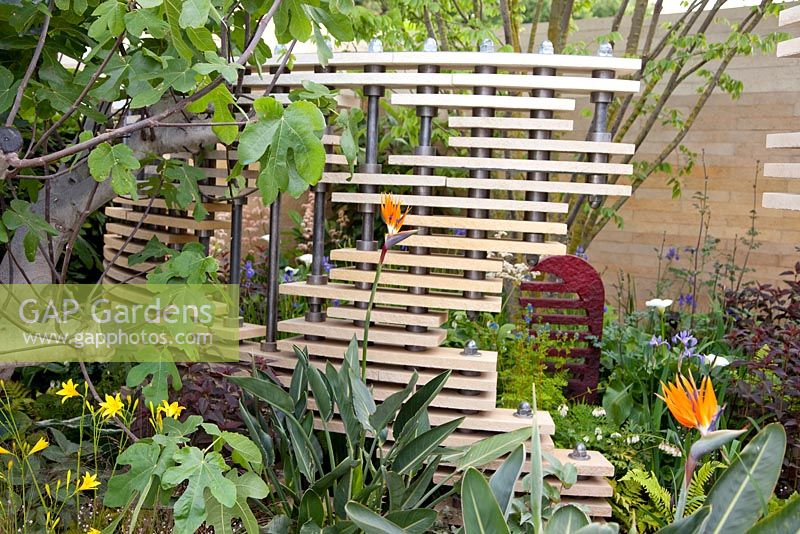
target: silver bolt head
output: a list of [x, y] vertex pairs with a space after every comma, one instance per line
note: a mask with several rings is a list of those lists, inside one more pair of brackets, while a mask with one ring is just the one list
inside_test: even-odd
[[423, 52], [434, 52], [438, 51], [438, 45], [437, 41], [433, 38], [429, 37], [425, 41], [423, 45]]
[[597, 56], [602, 57], [613, 57], [613, 48], [610, 42], [606, 42], [599, 45], [597, 53]]
[[568, 457], [575, 460], [588, 460], [590, 457], [587, 452], [587, 446], [582, 442], [577, 442], [572, 452], [568, 454]]
[[368, 47], [368, 52], [373, 53], [379, 53], [383, 52], [383, 47], [382, 42], [379, 38], [374, 38], [369, 41]]
[[514, 415], [518, 417], [532, 417], [533, 413], [531, 405], [527, 401], [523, 401], [518, 404], [517, 410]]
[[463, 349], [460, 354], [466, 356], [479, 356], [480, 354], [477, 344], [474, 340], [468, 340], [465, 344]]
[[548, 40], [544, 40], [540, 45], [538, 52], [540, 54], [546, 54], [550, 55], [554, 54], [554, 47], [552, 42]]
[[491, 53], [495, 51], [494, 41], [489, 38], [485, 38], [481, 43], [479, 49], [480, 52]]

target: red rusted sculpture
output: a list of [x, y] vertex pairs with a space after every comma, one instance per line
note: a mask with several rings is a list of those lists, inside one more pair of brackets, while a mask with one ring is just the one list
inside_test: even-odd
[[[565, 368], [569, 369], [571, 376], [568, 386], [568, 393], [573, 397], [581, 397], [592, 403], [596, 400], [599, 377], [600, 350], [595, 344], [602, 338], [604, 305], [604, 287], [599, 274], [588, 262], [576, 256], [549, 256], [530, 269], [557, 277], [561, 281], [543, 281], [523, 282], [519, 288], [524, 292], [532, 292], [535, 296], [524, 296], [519, 299], [523, 307], [531, 306], [532, 323], [550, 324], [551, 328], [550, 337], [570, 336], [575, 342], [573, 347], [566, 349], [554, 349], [550, 355], [565, 358]], [[532, 330], [531, 335], [539, 335], [538, 331]]]

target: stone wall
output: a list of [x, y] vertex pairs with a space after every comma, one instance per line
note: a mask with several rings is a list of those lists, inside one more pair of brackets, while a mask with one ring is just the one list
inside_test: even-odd
[[[684, 142], [692, 151], [705, 153], [711, 211], [710, 234], [720, 239], [720, 249], [731, 250], [737, 238], [745, 235], [750, 225], [749, 215], [753, 205], [753, 184], [757, 162], [800, 162], [800, 154], [794, 156], [791, 150], [765, 149], [766, 133], [800, 130], [800, 59], [776, 59], [774, 55], [735, 59], [727, 72], [744, 83], [743, 95], [735, 101], [721, 91], [712, 95]], [[640, 299], [649, 295], [656, 281], [657, 259], [654, 249], [660, 247], [665, 232], [667, 246], [695, 246], [697, 239], [699, 218], [693, 196], [703, 188], [703, 170], [699, 163], [690, 176], [681, 179], [683, 194], [680, 199], [672, 200], [666, 176], [653, 175], [623, 207], [624, 226], [621, 230], [610, 224], [596, 238], [587, 251], [592, 264], [601, 271], [607, 284], [615, 283], [620, 270], [634, 276]], [[800, 182], [783, 179], [766, 179], [758, 176], [757, 227], [762, 246], [750, 256], [749, 265], [756, 270], [749, 277], [764, 281], [774, 281], [800, 258], [795, 249], [800, 243], [800, 213], [761, 208], [761, 192], [800, 192]], [[638, 152], [637, 159], [653, 157], [674, 134], [674, 130], [658, 126]], [[607, 19], [577, 21], [579, 31], [570, 39], [590, 42], [607, 31], [611, 24]], [[698, 84], [686, 84], [670, 99], [670, 105], [686, 111]], [[719, 22], [709, 29], [708, 40], [718, 40], [728, 34]], [[758, 31], [766, 33], [777, 30], [777, 17], [761, 22]], [[731, 19], [741, 18], [742, 9], [722, 10], [719, 16]], [[538, 36], [545, 36], [546, 29], [540, 26]], [[577, 132], [585, 131], [585, 125], [576, 125]]]

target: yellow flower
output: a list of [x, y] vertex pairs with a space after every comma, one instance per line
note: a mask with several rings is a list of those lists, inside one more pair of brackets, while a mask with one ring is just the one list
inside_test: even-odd
[[675, 419], [686, 428], [696, 428], [703, 435], [715, 429], [717, 420], [721, 410], [718, 405], [712, 382], [708, 376], [704, 377], [699, 390], [690, 372], [688, 379], [681, 374], [677, 376], [674, 383], [661, 384], [664, 396], [656, 395], [664, 401]]
[[78, 391], [72, 379], [67, 380], [69, 381], [61, 383], [62, 388], [56, 392], [57, 395], [62, 396], [62, 405], [67, 399], [71, 398], [80, 397], [81, 395]]
[[163, 400], [161, 405], [158, 408], [158, 413], [163, 413], [167, 417], [171, 417], [176, 420], [178, 420], [185, 407], [179, 405], [178, 402], [169, 403], [167, 400]]
[[5, 448], [1, 446], [0, 447], [0, 454], [12, 454], [12, 452]]
[[31, 449], [26, 456], [30, 456], [45, 449], [49, 446], [49, 442], [44, 438], [40, 438], [37, 442]]
[[105, 396], [105, 401], [99, 403], [100, 407], [100, 413], [103, 417], [108, 418], [114, 417], [122, 412], [124, 408], [124, 405], [118, 392], [115, 397], [107, 394]]
[[102, 534], [101, 531], [95, 528], [90, 528], [87, 532], [86, 530], [86, 534]]
[[86, 472], [77, 488], [76, 487], [76, 492], [94, 490], [102, 484], [97, 480], [97, 476]]

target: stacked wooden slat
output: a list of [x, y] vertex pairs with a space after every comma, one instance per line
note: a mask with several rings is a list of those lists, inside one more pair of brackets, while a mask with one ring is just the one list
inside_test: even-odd
[[[766, 208], [796, 210], [800, 210], [800, 194], [780, 192], [764, 192], [762, 198], [762, 206]], [[800, 179], [800, 163], [764, 163], [763, 176], [775, 178]], [[800, 149], [800, 131], [790, 133], [782, 133], [768, 134], [766, 140], [767, 148]], [[800, 37], [796, 37], [777, 44], [777, 57], [800, 58]], [[780, 27], [792, 25], [800, 25], [800, 6], [794, 6], [781, 11], [778, 24]]]
[[[406, 206], [416, 208], [405, 222], [421, 232], [403, 242], [403, 249], [388, 252], [372, 311], [367, 376], [378, 401], [405, 387], [415, 371], [422, 385], [447, 368], [454, 372], [432, 405], [431, 424], [436, 425], [464, 415], [462, 428], [445, 443], [453, 446], [471, 443], [490, 435], [530, 425], [530, 419], [515, 416], [513, 410], [496, 408], [497, 354], [486, 350], [469, 356], [462, 349], [442, 347], [448, 310], [498, 313], [502, 306], [502, 280], [491, 275], [503, 269], [502, 254], [557, 255], [567, 252], [563, 243], [544, 238], [568, 233], [562, 217], [568, 210], [566, 195], [630, 195], [629, 185], [584, 183], [583, 175], [631, 175], [631, 165], [608, 162], [616, 156], [633, 154], [633, 145], [566, 139], [574, 121], [560, 117], [539, 118], [515, 116], [543, 109], [556, 113], [575, 111], [575, 96], [597, 91], [632, 93], [639, 89], [638, 81], [590, 76], [599, 69], [626, 75], [640, 68], [639, 60], [599, 57], [480, 53], [387, 53], [336, 54], [327, 65], [336, 72], [314, 72], [319, 63], [315, 55], [297, 55], [291, 73], [280, 77], [279, 84], [292, 89], [307, 79], [340, 90], [379, 84], [389, 91], [391, 104], [416, 108], [436, 107], [450, 129], [467, 131], [466, 135], [449, 137], [450, 147], [469, 150], [469, 156], [389, 154], [386, 163], [400, 172], [350, 172], [329, 165], [321, 180], [333, 189], [332, 202], [379, 205], [382, 192], [391, 192]], [[299, 282], [280, 284], [280, 294], [324, 299], [330, 302], [324, 322], [314, 322], [301, 317], [279, 321], [278, 330], [292, 336], [277, 342], [279, 353], [264, 352], [257, 344], [244, 344], [244, 354], [267, 358], [281, 380], [288, 383], [296, 363], [292, 346], [307, 347], [313, 364], [321, 368], [329, 361], [340, 362], [351, 337], [363, 338], [363, 322], [379, 250], [333, 249], [330, 259], [340, 265], [329, 272], [326, 284]], [[577, 485], [563, 491], [564, 498], [587, 506], [596, 518], [611, 515], [606, 499], [613, 493], [606, 478], [613, 475], [613, 466], [595, 450], [585, 462], [569, 459], [567, 450], [554, 448], [551, 437], [555, 430], [552, 418], [544, 411], [537, 414], [544, 449], [565, 462], [575, 463], [581, 478]], [[530, 181], [511, 177], [537, 171], [549, 173], [549, 181]], [[244, 78], [254, 92], [272, 80], [253, 75]], [[530, 191], [552, 194], [544, 202], [524, 199]], [[558, 69], [558, 75], [532, 75], [532, 70], [542, 67]], [[528, 96], [535, 89], [553, 89], [555, 97]], [[544, 130], [553, 133], [545, 139], [532, 137], [531, 133]], [[438, 67], [438, 72], [416, 72], [425, 65]], [[493, 94], [477, 94], [476, 87], [491, 87]], [[534, 150], [546, 153], [544, 158], [527, 158]], [[525, 213], [546, 214], [535, 221]], [[409, 190], [426, 187], [429, 195]], [[341, 159], [329, 159], [328, 164], [342, 165]], [[549, 214], [561, 216], [561, 220], [548, 220]], [[442, 467], [439, 477], [447, 476], [448, 468]], [[488, 66], [492, 72], [474, 72]], [[541, 239], [524, 239], [534, 233]]]

